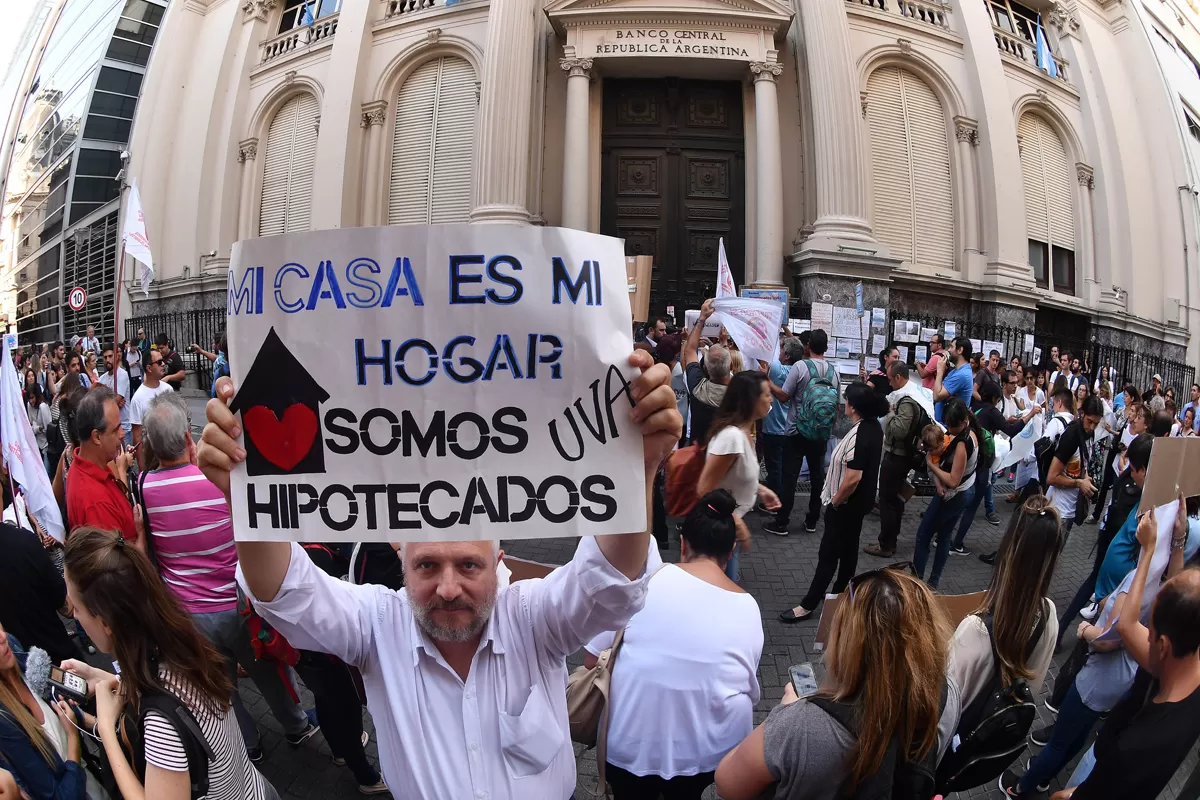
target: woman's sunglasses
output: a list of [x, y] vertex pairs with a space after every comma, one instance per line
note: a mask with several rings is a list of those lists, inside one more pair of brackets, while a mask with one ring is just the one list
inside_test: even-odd
[[851, 602], [853, 602], [856, 585], [869, 578], [877, 576], [889, 571], [896, 572], [909, 572], [915, 575], [915, 565], [910, 561], [904, 561], [891, 564], [881, 568], [868, 571], [859, 574], [853, 577], [848, 583], [848, 591]]

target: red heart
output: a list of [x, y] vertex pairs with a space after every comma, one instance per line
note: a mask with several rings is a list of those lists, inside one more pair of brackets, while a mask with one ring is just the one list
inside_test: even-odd
[[248, 435], [264, 458], [285, 471], [290, 471], [310, 452], [317, 433], [317, 418], [312, 409], [297, 402], [286, 409], [282, 419], [277, 419], [275, 413], [265, 406], [254, 406], [243, 413], [243, 420]]

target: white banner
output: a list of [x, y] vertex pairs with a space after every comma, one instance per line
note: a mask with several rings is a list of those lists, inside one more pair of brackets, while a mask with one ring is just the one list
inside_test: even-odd
[[230, 360], [248, 460], [232, 474], [234, 534], [241, 540], [383, 541], [558, 537], [645, 530], [646, 516], [641, 437], [631, 418], [627, 382], [637, 374], [627, 363], [633, 347], [622, 241], [567, 229], [467, 224], [330, 230], [267, 237], [238, 243], [232, 252], [228, 300]]
[[3, 460], [13, 481], [21, 487], [29, 513], [34, 517], [47, 533], [60, 542], [65, 541], [65, 531], [58, 504], [55, 498], [21, 395], [20, 383], [9, 351], [5, 348], [0, 365], [0, 442], [3, 448]]
[[1025, 425], [1021, 432], [1011, 439], [1011, 448], [1006, 456], [994, 467], [997, 471], [1020, 462], [1033, 452], [1034, 444], [1043, 436], [1044, 418], [1039, 414], [1033, 416]]
[[[778, 303], [771, 301], [741, 298], [718, 298], [713, 302], [716, 310], [712, 318], [719, 320], [744, 355], [750, 358], [769, 362], [777, 356], [780, 329], [785, 318], [784, 311]], [[746, 364], [746, 369], [755, 369], [754, 365]]]
[[725, 249], [723, 238], [719, 238], [718, 267], [718, 280], [716, 294], [716, 298], [731, 298], [737, 296], [736, 285], [732, 276]]
[[153, 261], [145, 225], [145, 219], [136, 183], [136, 180], [130, 187], [122, 233], [126, 254], [140, 263], [139, 276], [141, 290], [148, 296], [148, 290], [153, 274]]

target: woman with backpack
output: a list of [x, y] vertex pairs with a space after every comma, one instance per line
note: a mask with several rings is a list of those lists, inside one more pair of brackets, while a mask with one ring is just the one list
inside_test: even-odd
[[66, 546], [67, 592], [77, 618], [101, 651], [115, 654], [121, 678], [79, 661], [65, 661], [62, 666], [87, 681], [89, 693], [96, 694], [97, 730], [121, 794], [127, 798], [147, 797], [156, 800], [187, 800], [198, 796], [213, 800], [277, 800], [278, 794], [251, 763], [231, 705], [232, 688], [222, 656], [206, 641], [167, 589], [147, 557], [118, 534], [84, 526], [73, 533]]
[[773, 400], [766, 375], [756, 371], [745, 371], [733, 375], [708, 430], [704, 466], [695, 492], [700, 498], [718, 488], [727, 489], [738, 503], [734, 513], [738, 542], [724, 569], [731, 580], [738, 580], [738, 549], [748, 549], [751, 536], [742, 518], [752, 509], [756, 498], [762, 500], [764, 506], [771, 511], [779, 507], [779, 499], [772, 490], [759, 483], [759, 464], [752, 438], [756, 423], [766, 417]]
[[[817, 693], [800, 699], [789, 682], [781, 701], [764, 722], [722, 760], [716, 772], [717, 792], [724, 800], [751, 800], [764, 795], [781, 800], [833, 800], [856, 797], [934, 797], [933, 775], [935, 764], [951, 739], [949, 734], [958, 717], [957, 698], [948, 689], [945, 670], [950, 629], [944, 609], [920, 580], [894, 566], [860, 574], [848, 583], [849, 588], [836, 607], [825, 657], [826, 674]], [[896, 758], [897, 752], [910, 755], [908, 764]], [[908, 795], [900, 790], [901, 783], [908, 785]]]
[[946, 401], [943, 410], [943, 424], [951, 438], [939, 455], [931, 453], [926, 456], [927, 467], [938, 494], [931, 499], [917, 532], [914, 557], [914, 568], [918, 577], [924, 578], [931, 543], [936, 536], [937, 546], [928, 583], [933, 589], [937, 587], [950, 550], [952, 533], [972, 495], [971, 491], [976, 482], [981, 434], [977, 419], [960, 399], [954, 397]]
[[[939, 767], [939, 790], [962, 791], [998, 778], [1024, 748], [1025, 735], [1036, 716], [1034, 699], [1040, 692], [1054, 653], [1058, 630], [1057, 614], [1048, 592], [1064, 541], [1058, 512], [1042, 494], [1028, 499], [1013, 517], [1001, 544], [983, 605], [960, 623], [951, 642], [948, 676], [957, 689], [963, 711], [956, 732], [960, 746], [946, 755]], [[1001, 725], [1002, 732], [980, 727], [980, 723], [998, 713], [1012, 714], [1022, 728], [1014, 733], [1008, 725]], [[1016, 711], [1004, 712], [1005, 707], [1028, 704]]]
[[856, 569], [863, 519], [874, 503], [883, 447], [883, 432], [878, 419], [890, 410], [888, 400], [878, 395], [866, 383], [856, 382], [845, 388], [846, 414], [852, 424], [850, 431], [840, 440], [831, 457], [829, 472], [821, 496], [825, 511], [825, 529], [819, 549], [818, 564], [807, 594], [798, 606], [779, 613], [779, 620], [790, 625], [809, 618], [819, 606], [836, 571], [833, 592], [839, 594], [844, 591]]

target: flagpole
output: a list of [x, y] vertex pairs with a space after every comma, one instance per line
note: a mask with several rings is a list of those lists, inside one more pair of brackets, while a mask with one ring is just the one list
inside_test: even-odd
[[[113, 342], [114, 370], [120, 365], [121, 354], [119, 336], [119, 317], [125, 260], [125, 238], [122, 234], [120, 249], [119, 264], [115, 290], [116, 294], [114, 306], [114, 338]], [[114, 376], [114, 392], [117, 388], [116, 380]]]

